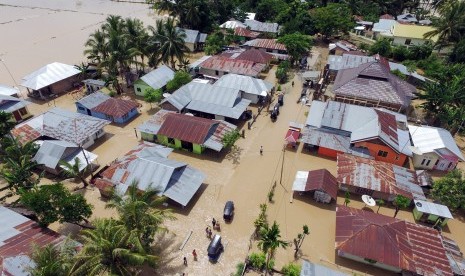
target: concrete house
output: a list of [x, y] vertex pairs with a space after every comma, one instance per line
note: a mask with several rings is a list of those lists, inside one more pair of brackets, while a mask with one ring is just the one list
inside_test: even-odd
[[378, 23], [374, 23], [372, 31], [373, 33], [373, 38], [376, 39], [380, 37], [392, 37], [392, 34], [393, 26], [399, 23], [392, 19], [380, 19]]
[[177, 29], [182, 31], [187, 35], [184, 39], [184, 43], [187, 48], [192, 52], [199, 50], [202, 50], [205, 43], [206, 42], [207, 34], [199, 32], [198, 30], [194, 30], [181, 28], [177, 28]]
[[223, 149], [223, 144], [222, 140], [225, 134], [236, 129], [236, 126], [226, 122], [191, 116], [192, 115], [178, 114], [171, 111], [161, 110], [137, 128], [141, 133], [141, 138], [146, 141], [155, 142], [177, 149], [186, 150], [198, 154], [203, 153], [207, 148], [218, 152]]
[[37, 116], [19, 124], [11, 131], [12, 135], [22, 144], [42, 139], [48, 140], [51, 139], [60, 140], [76, 144], [83, 148], [87, 148], [94, 144], [96, 140], [105, 135], [104, 127], [110, 123], [109, 121], [82, 114], [68, 111], [60, 108], [55, 107]]
[[[390, 33], [385, 33], [386, 37], [392, 38], [393, 40], [392, 44], [402, 46], [422, 45], [428, 41], [433, 43], [437, 42], [439, 36], [434, 36], [430, 38], [426, 39], [424, 35], [429, 32], [435, 30], [435, 28], [430, 26], [414, 25], [397, 23], [391, 27]], [[381, 32], [380, 34], [382, 37], [383, 35]]]
[[77, 108], [77, 112], [87, 115], [102, 119], [108, 120], [115, 123], [120, 124], [124, 124], [130, 120], [138, 114], [138, 103], [131, 100], [126, 100], [117, 98], [113, 98], [102, 92], [97, 91], [79, 100], [75, 103]]
[[1, 111], [12, 114], [12, 118], [14, 122], [20, 122], [31, 117], [32, 115], [29, 111], [27, 107], [30, 103], [29, 101], [23, 100], [16, 97], [4, 95], [0, 94], [0, 111]]
[[430, 170], [449, 171], [455, 169], [459, 161], [463, 161], [465, 160], [463, 155], [449, 131], [441, 128], [426, 126], [420, 126], [408, 125], [409, 130], [413, 144], [412, 150], [413, 154], [413, 163], [415, 168]]
[[164, 90], [168, 82], [174, 78], [175, 73], [172, 69], [165, 65], [161, 65], [161, 66], [145, 75], [141, 77], [141, 78], [134, 82], [134, 90], [136, 95], [140, 96], [144, 96], [145, 92], [150, 88], [156, 89], [160, 89]]
[[413, 215], [415, 220], [436, 225], [445, 226], [449, 220], [454, 218], [453, 217], [448, 207], [444, 205], [438, 204], [432, 202], [421, 200], [414, 200], [414, 204]]
[[106, 82], [102, 80], [88, 79], [84, 80], [81, 82], [84, 83], [86, 89], [86, 93], [88, 94], [91, 94], [95, 92], [100, 90], [105, 87]]
[[242, 92], [241, 98], [250, 100], [252, 104], [258, 104], [259, 100], [264, 98], [270, 95], [274, 88], [273, 84], [267, 81], [261, 79], [253, 78], [253, 77], [234, 74], [228, 74], [224, 75], [214, 83], [214, 86], [224, 87], [233, 89], [237, 89]]

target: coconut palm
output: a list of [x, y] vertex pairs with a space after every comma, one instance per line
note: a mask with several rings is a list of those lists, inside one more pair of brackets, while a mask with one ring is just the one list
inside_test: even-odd
[[438, 45], [443, 46], [458, 42], [465, 36], [465, 2], [459, 1], [452, 4], [443, 10], [441, 10], [441, 16], [438, 21], [434, 23], [436, 29], [425, 34], [425, 38], [438, 37]]
[[192, 29], [198, 29], [199, 25], [201, 22], [201, 17], [199, 8], [199, 4], [197, 0], [187, 0], [184, 5], [185, 14], [184, 15], [182, 19], [187, 26]]
[[106, 34], [102, 31], [100, 30], [96, 30], [95, 32], [91, 34], [85, 44], [86, 49], [84, 51], [84, 55], [86, 55], [88, 59], [95, 61], [99, 63], [103, 60], [105, 60], [108, 56], [108, 47], [106, 38]]
[[[138, 19], [126, 18], [125, 21], [125, 28], [129, 47], [138, 51], [142, 67], [144, 64], [144, 57], [148, 55], [145, 50], [147, 48], [147, 44], [149, 36], [144, 26], [142, 21]], [[136, 70], [138, 63], [135, 56], [134, 62], [136, 65]]]
[[63, 161], [63, 160], [59, 162], [60, 165], [64, 167], [63, 170], [63, 174], [68, 177], [72, 177], [80, 180], [83, 184], [83, 188], [86, 188], [89, 184], [89, 183], [86, 179], [85, 175], [86, 169], [81, 170], [82, 165], [81, 161], [77, 156], [74, 160], [74, 165], [69, 162]]
[[258, 247], [267, 255], [266, 262], [266, 273], [269, 269], [269, 264], [271, 259], [274, 255], [275, 252], [278, 247], [286, 248], [289, 244], [289, 242], [279, 239], [281, 238], [279, 226], [275, 220], [270, 228], [266, 223], [260, 230], [260, 240], [258, 243]]
[[143, 191], [138, 190], [138, 181], [133, 181], [127, 191], [126, 195], [122, 196], [116, 192], [114, 192], [111, 200], [107, 203], [106, 208], [111, 208], [117, 211], [121, 220], [128, 231], [135, 231], [141, 243], [148, 252], [156, 231], [165, 230], [161, 225], [166, 219], [174, 219], [171, 209], [161, 209], [162, 204], [166, 201], [166, 197], [159, 197], [157, 191], [150, 188]]
[[94, 221], [95, 229], [91, 230], [83, 230], [82, 233], [83, 246], [80, 252], [76, 255], [74, 264], [69, 275], [87, 275], [91, 276], [98, 275], [133, 275], [138, 273], [141, 267], [147, 264], [151, 266], [155, 265], [158, 258], [156, 256], [146, 253], [139, 243], [137, 239], [132, 239], [131, 233], [118, 221], [111, 219], [99, 219]]
[[68, 239], [65, 242], [59, 245], [50, 244], [40, 247], [37, 245], [33, 245], [33, 251], [30, 258], [34, 261], [35, 266], [30, 268], [28, 272], [29, 272], [31, 276], [55, 276], [68, 275], [72, 265], [72, 258], [76, 253], [75, 246], [75, 242]]
[[22, 145], [18, 141], [18, 140], [10, 136], [4, 136], [1, 142], [0, 155], [0, 160], [9, 158], [11, 160], [17, 163], [21, 162], [24, 155], [28, 159], [32, 159], [38, 151], [38, 145], [32, 142], [28, 142]]
[[167, 64], [171, 64], [171, 68], [175, 69], [175, 64], [176, 60], [182, 60], [189, 49], [185, 46], [184, 41], [186, 35], [183, 30], [176, 28], [174, 19], [170, 18], [164, 22], [161, 20], [157, 20], [156, 24], [157, 26], [155, 29], [151, 27], [151, 30], [155, 35], [153, 39], [159, 43], [160, 57], [163, 62]]
[[0, 198], [0, 202], [18, 193], [21, 189], [28, 190], [32, 188], [39, 180], [34, 178], [32, 171], [37, 167], [37, 163], [33, 161], [27, 156], [22, 156], [14, 160], [8, 157], [3, 160], [4, 165], [0, 172], [0, 176], [7, 182], [7, 185], [1, 188], [0, 187], [0, 192], [6, 190], [11, 190], [7, 194]]

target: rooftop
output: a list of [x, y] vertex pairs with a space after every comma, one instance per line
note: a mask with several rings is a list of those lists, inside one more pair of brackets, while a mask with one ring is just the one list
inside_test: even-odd
[[92, 111], [98, 112], [109, 116], [114, 116], [112, 117], [118, 118], [122, 117], [127, 114], [132, 110], [138, 107], [140, 105], [134, 101], [130, 100], [126, 100], [118, 98], [110, 98], [93, 108], [92, 107]]
[[102, 92], [98, 91], [84, 97], [77, 101], [76, 102], [88, 109], [92, 109], [109, 99], [111, 98], [110, 96]]
[[444, 205], [438, 204], [432, 202], [421, 200], [414, 200], [415, 206], [416, 209], [421, 212], [429, 214], [436, 215], [440, 217], [451, 219], [453, 219], [453, 217], [448, 207]]
[[[425, 39], [424, 35], [429, 32], [435, 30], [435, 28], [430, 26], [415, 25], [407, 24], [397, 24], [393, 26], [393, 28], [392, 33], [394, 37], [401, 37], [419, 39]], [[428, 38], [434, 42], [437, 42], [438, 38], [438, 36], [437, 35], [430, 38]]]
[[266, 68], [266, 64], [258, 63], [252, 61], [233, 58], [229, 58], [222, 56], [212, 56], [204, 61], [198, 66], [201, 68], [212, 70], [238, 74], [256, 77]]
[[247, 28], [247, 26], [243, 23], [237, 20], [229, 20], [220, 25], [220, 28], [230, 29], [234, 29], [239, 27], [240, 28]]
[[259, 50], [255, 49], [251, 48], [253, 49], [248, 49], [241, 52], [236, 56], [234, 58], [238, 60], [242, 60], [251, 61], [257, 63], [268, 64], [274, 57], [270, 54], [264, 51]]
[[20, 91], [17, 87], [13, 87], [5, 85], [0, 84], [0, 95], [11, 96], [12, 96], [16, 95], [20, 93]]
[[341, 55], [343, 56], [333, 55], [329, 55], [328, 59], [327, 64], [329, 64], [329, 69], [332, 70], [338, 71], [339, 70], [351, 68], [355, 68], [362, 64], [364, 64], [370, 62], [375, 61], [375, 58], [371, 56], [365, 56], [346, 54]]
[[56, 62], [46, 65], [26, 76], [22, 80], [21, 86], [35, 90], [38, 90], [65, 79], [78, 74], [81, 72], [74, 66]]
[[277, 39], [254, 39], [244, 43], [243, 45], [257, 48], [261, 48], [278, 50], [285, 51], [287, 50], [285, 46], [282, 44], [277, 42]]
[[235, 27], [234, 30], [234, 34], [238, 36], [251, 38], [255, 38], [259, 36], [261, 34], [258, 32], [250, 31], [250, 30], [244, 27]]
[[336, 179], [330, 172], [325, 169], [318, 169], [320, 170], [315, 170], [307, 172], [300, 172], [302, 171], [297, 172], [296, 179], [300, 175], [306, 176], [303, 178], [301, 178], [301, 181], [295, 181], [292, 190], [295, 191], [311, 191], [320, 190], [325, 192], [330, 195], [332, 199], [337, 199], [337, 194], [339, 187]]
[[214, 83], [214, 86], [225, 87], [233, 89], [237, 89], [246, 93], [258, 95], [265, 96], [273, 89], [274, 85], [267, 81], [261, 79], [255, 78], [248, 76], [239, 75], [235, 74], [228, 74], [224, 75]]
[[145, 75], [141, 77], [141, 80], [154, 89], [159, 89], [163, 87], [167, 84], [167, 82], [173, 79], [174, 77], [174, 72], [172, 69], [165, 65], [161, 65], [161, 66]]
[[25, 107], [31, 103], [31, 102], [11, 96], [7, 95], [4, 95], [0, 94], [0, 111], [11, 113], [15, 111]]
[[247, 19], [244, 23], [247, 26], [253, 31], [263, 32], [272, 33], [278, 33], [279, 31], [279, 24], [275, 23], [261, 22], [260, 21]]

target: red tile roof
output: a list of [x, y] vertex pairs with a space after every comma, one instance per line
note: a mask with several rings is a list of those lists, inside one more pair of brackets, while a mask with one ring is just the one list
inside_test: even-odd
[[130, 100], [126, 100], [115, 98], [109, 98], [109, 99], [100, 104], [92, 109], [92, 111], [94, 111], [118, 118], [122, 117], [127, 114], [133, 109], [138, 107], [138, 104], [135, 102]]
[[251, 61], [257, 63], [267, 64], [273, 59], [273, 55], [270, 54], [264, 51], [259, 50], [255, 49], [248, 49], [238, 55], [235, 59], [238, 60], [244, 60]]
[[317, 170], [309, 171], [309, 172], [305, 188], [305, 191], [321, 190], [327, 193], [332, 198], [336, 200], [337, 196], [338, 188], [339, 188], [338, 183], [336, 179], [328, 170], [324, 169]]
[[246, 37], [251, 38], [255, 38], [259, 36], [260, 34], [259, 32], [249, 31], [251, 30], [241, 27], [236, 27], [234, 30], [234, 34], [238, 36]]
[[337, 181], [342, 184], [355, 186], [380, 192], [389, 195], [402, 195], [411, 199], [425, 199], [424, 193], [419, 185], [416, 172], [393, 164], [354, 156], [347, 154], [338, 154], [337, 159]]
[[452, 270], [443, 245], [441, 236], [435, 229], [423, 226], [370, 212], [338, 205], [336, 211], [336, 231], [335, 244], [339, 255], [349, 254], [368, 259], [374, 260], [380, 263], [394, 267], [420, 275], [431, 276], [435, 275], [448, 276], [452, 276]]
[[188, 142], [196, 144], [202, 144], [207, 140], [208, 136], [214, 133], [214, 129], [212, 129], [214, 126], [219, 124], [219, 122], [208, 119], [186, 115], [180, 114], [168, 114], [164, 122], [158, 132], [158, 134]]

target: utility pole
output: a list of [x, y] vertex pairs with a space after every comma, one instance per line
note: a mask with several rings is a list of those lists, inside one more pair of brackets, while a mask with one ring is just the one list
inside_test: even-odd
[[280, 177], [280, 184], [282, 184], [283, 173], [284, 167], [285, 154], [285, 150], [286, 144], [284, 144], [283, 148], [282, 152], [283, 150], [282, 157], [282, 163]]

